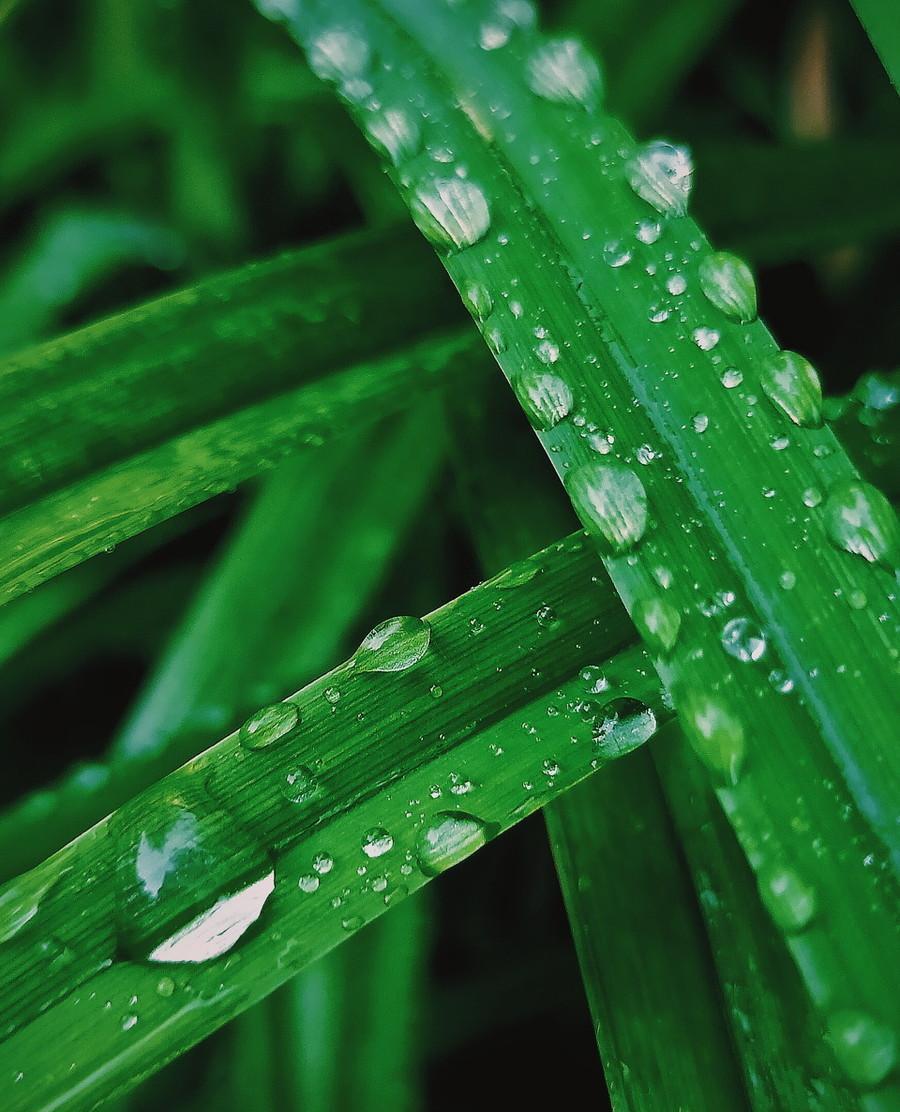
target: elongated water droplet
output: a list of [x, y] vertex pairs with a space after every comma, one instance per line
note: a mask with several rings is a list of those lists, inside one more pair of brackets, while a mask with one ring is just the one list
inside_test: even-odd
[[570, 388], [562, 378], [552, 372], [526, 369], [514, 379], [513, 385], [516, 395], [532, 426], [539, 431], [546, 431], [554, 427], [571, 413], [573, 402], [573, 396]]
[[600, 68], [596, 60], [578, 40], [565, 38], [549, 40], [537, 48], [530, 56], [527, 63], [527, 78], [530, 89], [539, 96], [550, 101], [576, 104], [591, 109], [598, 105], [602, 92], [602, 77]]
[[757, 316], [757, 295], [752, 271], [742, 259], [725, 252], [716, 252], [705, 257], [699, 267], [700, 286], [707, 299], [724, 314], [743, 323], [751, 321]]
[[681, 613], [667, 600], [659, 595], [638, 600], [632, 610], [632, 618], [638, 631], [649, 646], [658, 652], [670, 652], [676, 643], [681, 624]]
[[422, 872], [429, 876], [435, 876], [465, 859], [486, 843], [488, 836], [486, 824], [472, 816], [459, 811], [438, 813], [419, 833], [416, 842], [416, 856]]
[[818, 374], [808, 360], [795, 352], [781, 351], [767, 362], [761, 373], [761, 385], [768, 398], [778, 408], [796, 425], [804, 427], [816, 427], [822, 424], [822, 390]]
[[742, 724], [715, 696], [689, 690], [682, 693], [677, 700], [679, 719], [685, 727], [688, 739], [701, 761], [726, 784], [733, 786], [738, 783], [745, 758], [745, 738]]
[[490, 316], [494, 306], [493, 299], [489, 290], [483, 283], [475, 281], [468, 281], [463, 290], [463, 299], [466, 306], [477, 322], [482, 323]]
[[429, 241], [440, 249], [460, 249], [472, 246], [483, 238], [490, 226], [490, 209], [484, 192], [475, 182], [455, 177], [428, 179], [416, 188], [410, 203], [411, 213], [416, 224]]
[[46, 895], [57, 883], [68, 870], [67, 862], [69, 853], [62, 851], [41, 865], [9, 881], [0, 891], [0, 943], [10, 940], [34, 920]]
[[601, 720], [592, 728], [592, 739], [594, 747], [604, 758], [614, 759], [625, 755], [646, 742], [657, 730], [657, 720], [654, 711], [643, 702], [627, 697], [614, 699], [603, 706]]
[[282, 785], [282, 795], [290, 802], [296, 804], [303, 804], [309, 802], [318, 796], [322, 790], [317, 778], [312, 770], [307, 765], [298, 765], [290, 770], [285, 776]]
[[721, 639], [722, 644], [727, 653], [736, 659], [746, 662], [759, 660], [766, 651], [766, 639], [761, 629], [747, 617], [740, 617], [731, 620], [724, 626]]
[[854, 1010], [844, 1010], [833, 1014], [829, 1019], [827, 1027], [829, 1037], [839, 1064], [848, 1078], [858, 1085], [864, 1087], [874, 1086], [886, 1078], [897, 1062], [897, 1039], [894, 1031], [868, 1014]]
[[534, 579], [541, 569], [540, 564], [534, 559], [530, 558], [511, 565], [499, 574], [491, 581], [492, 585], [505, 590], [514, 589]]
[[646, 531], [648, 516], [646, 492], [640, 479], [629, 467], [613, 462], [584, 464], [567, 475], [565, 484], [574, 507], [589, 531], [601, 537], [610, 551], [616, 553], [624, 552], [639, 542]]
[[300, 723], [300, 712], [293, 702], [282, 702], [261, 708], [248, 718], [241, 727], [239, 733], [239, 743], [246, 749], [253, 751], [269, 748], [286, 737]]
[[816, 908], [815, 891], [791, 868], [776, 866], [764, 871], [758, 879], [759, 889], [762, 901], [777, 926], [786, 933], [796, 933], [805, 929], [813, 918]]
[[310, 42], [307, 55], [309, 66], [320, 79], [331, 82], [345, 82], [362, 77], [368, 70], [371, 56], [368, 44], [357, 32], [347, 28], [335, 27], [323, 31]]
[[378, 827], [370, 830], [364, 835], [362, 843], [362, 851], [368, 858], [377, 858], [387, 853], [393, 848], [394, 842], [393, 836], [384, 828]]
[[414, 156], [421, 147], [421, 133], [416, 120], [405, 110], [398, 108], [381, 108], [365, 118], [364, 123], [365, 131], [372, 145], [395, 166], [399, 166]]
[[426, 621], [418, 617], [398, 616], [380, 623], [364, 639], [354, 658], [356, 670], [363, 672], [400, 672], [412, 667], [421, 660], [427, 651], [431, 640], [431, 627]]
[[674, 145], [662, 140], [654, 140], [641, 146], [625, 166], [626, 177], [633, 191], [662, 214], [682, 215], [686, 212], [692, 185], [693, 164], [690, 153], [686, 147]]
[[842, 480], [830, 490], [824, 506], [825, 526], [830, 540], [839, 548], [862, 557], [870, 563], [879, 563], [890, 569], [900, 566], [900, 524], [893, 508], [885, 496], [875, 487], [859, 480]]

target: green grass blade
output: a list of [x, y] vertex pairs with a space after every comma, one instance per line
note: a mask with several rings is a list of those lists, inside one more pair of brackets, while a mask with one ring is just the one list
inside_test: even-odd
[[900, 470], [896, 467], [897, 448], [900, 443], [900, 369], [885, 373], [864, 374], [848, 397], [828, 400], [826, 408], [835, 431], [866, 479], [875, 484], [896, 504], [900, 493]]
[[851, 0], [853, 6], [895, 88], [900, 92], [900, 21], [898, 21], [896, 5], [890, 0]]
[[[874, 954], [895, 953], [897, 807], [900, 752], [894, 744], [896, 680], [892, 642], [897, 612], [892, 570], [900, 558], [897, 521], [876, 491], [856, 490], [856, 471], [829, 430], [819, 425], [818, 378], [795, 360], [781, 367], [778, 348], [763, 324], [732, 319], [753, 314], [748, 280], [741, 276], [735, 303], [704, 294], [698, 270], [710, 251], [698, 226], [679, 212], [686, 169], [682, 154], [668, 152], [676, 183], [643, 152], [617, 120], [592, 110], [599, 88], [589, 59], [541, 55], [544, 39], [515, 26], [504, 50], [482, 51], [477, 33], [486, 5], [469, 4], [464, 11], [400, 0], [305, 5], [291, 23], [319, 74], [336, 83], [364, 129], [373, 127], [365, 96], [399, 107], [422, 150], [448, 150], [465, 183], [404, 147], [393, 175], [460, 290], [481, 284], [472, 302], [501, 365], [537, 424], [543, 442], [604, 554], [604, 562], [628, 608], [662, 606], [668, 622], [653, 651], [693, 743], [719, 781], [719, 797], [757, 874], [789, 876], [813, 895], [816, 912], [798, 923], [784, 908], [776, 912], [808, 987], [826, 1019], [849, 1076], [889, 1100], [897, 1087], [889, 1077], [900, 1002], [886, 987]], [[760, 641], [746, 651], [730, 639], [761, 630], [766, 660], [757, 665]], [[668, 214], [657, 232], [657, 210], [629, 186], [629, 177]], [[867, 1031], [866, 1049], [856, 1053], [856, 1019]], [[788, 441], [790, 466], [777, 448]]]
[[[594, 716], [579, 714], [583, 657], [602, 660], [623, 642], [622, 618], [592, 581], [593, 557], [578, 535], [428, 615], [429, 649], [414, 667], [398, 673], [371, 672], [364, 652], [291, 697], [300, 723], [279, 745], [253, 752], [234, 733], [116, 812], [34, 871], [4, 888], [7, 977], [0, 1004], [9, 1035], [0, 1046], [1, 1068], [16, 1080], [8, 1104], [11, 1109], [75, 1106], [125, 1090], [268, 993], [440, 871], [589, 774], [616, 753], [594, 745]], [[158, 936], [174, 936], [199, 907], [211, 910], [223, 895], [270, 883], [272, 863], [278, 880], [257, 927], [240, 939], [236, 953], [185, 963], [147, 961]], [[357, 872], [366, 836], [383, 827], [394, 841], [379, 869], [387, 883], [375, 885], [376, 866], [361, 880]], [[150, 900], [139, 875], [156, 860], [175, 869], [171, 891]], [[622, 682], [640, 666], [640, 655], [629, 649], [608, 664], [612, 682]], [[633, 694], [665, 717], [656, 685], [634, 683]], [[188, 854], [177, 850], [185, 823], [198, 825]], [[524, 726], [538, 718], [547, 722], [538, 746]], [[534, 619], [546, 606], [556, 614], [553, 622]], [[443, 841], [449, 829], [460, 841]]]

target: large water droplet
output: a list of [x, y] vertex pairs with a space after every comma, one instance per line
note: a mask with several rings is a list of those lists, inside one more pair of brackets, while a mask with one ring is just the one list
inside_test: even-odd
[[300, 712], [293, 702], [282, 702], [261, 708], [248, 718], [239, 729], [239, 743], [246, 749], [253, 751], [265, 749], [284, 739], [300, 723]]
[[380, 623], [364, 639], [354, 658], [356, 670], [363, 672], [399, 672], [410, 668], [420, 661], [427, 651], [431, 640], [431, 627], [424, 619], [408, 616], [398, 616]]
[[486, 824], [472, 816], [459, 811], [438, 813], [419, 833], [416, 842], [416, 856], [422, 872], [429, 876], [435, 876], [465, 859], [486, 843], [488, 836]]
[[745, 738], [742, 724], [721, 702], [718, 697], [689, 689], [681, 694], [677, 701], [680, 720], [685, 727], [688, 740], [703, 763], [726, 784], [737, 785], [745, 758]]
[[598, 63], [580, 42], [574, 39], [550, 39], [537, 48], [530, 56], [527, 63], [527, 78], [529, 86], [538, 96], [551, 101], [578, 104], [590, 109], [596, 107], [602, 94], [602, 76]]
[[657, 721], [654, 710], [640, 701], [625, 696], [613, 700], [603, 706], [601, 720], [592, 728], [592, 740], [595, 748], [604, 758], [613, 759], [625, 755], [646, 742], [657, 730]]
[[589, 531], [599, 535], [613, 554], [626, 551], [641, 540], [647, 527], [648, 515], [646, 492], [640, 479], [630, 468], [614, 462], [585, 464], [566, 475], [565, 484], [574, 507]]
[[759, 889], [762, 901], [777, 926], [786, 933], [796, 933], [805, 929], [813, 918], [816, 908], [815, 891], [793, 869], [777, 866], [764, 871], [758, 878]]
[[551, 372], [526, 369], [514, 379], [513, 384], [516, 395], [532, 426], [539, 431], [546, 431], [554, 427], [571, 413], [573, 402], [572, 391], [566, 382], [559, 376]]
[[68, 870], [68, 853], [64, 850], [34, 869], [9, 881], [0, 892], [0, 944], [14, 937], [35, 918], [45, 897]]
[[364, 119], [365, 132], [373, 146], [396, 166], [401, 165], [417, 153], [421, 144], [421, 134], [417, 122], [408, 112], [398, 108], [380, 108]]
[[674, 145], [662, 140], [654, 140], [643, 145], [627, 163], [625, 169], [627, 179], [634, 192], [658, 211], [665, 214], [682, 215], [686, 212], [692, 185], [693, 164], [690, 153], [686, 147]]
[[681, 613], [667, 600], [659, 595], [638, 600], [633, 607], [631, 615], [637, 629], [647, 644], [655, 651], [665, 653], [671, 651], [676, 642], [681, 624]]
[[856, 1084], [865, 1087], [875, 1086], [885, 1079], [895, 1066], [897, 1059], [897, 1039], [894, 1031], [863, 1011], [845, 1010], [833, 1014], [828, 1021], [828, 1034], [838, 1061], [845, 1074]]
[[357, 32], [347, 28], [335, 27], [323, 31], [310, 41], [307, 53], [308, 65], [320, 79], [331, 82], [347, 82], [362, 77], [368, 70], [371, 56], [368, 44]]
[[709, 255], [701, 262], [698, 272], [702, 291], [710, 302], [723, 313], [732, 318], [745, 323], [755, 319], [757, 312], [757, 295], [752, 271], [742, 259], [725, 252], [717, 252]]
[[369, 830], [364, 836], [362, 842], [362, 851], [368, 858], [377, 858], [389, 852], [394, 844], [393, 836], [383, 828], [379, 827]]
[[849, 552], [861, 556], [870, 563], [879, 563], [890, 569], [900, 566], [900, 524], [893, 508], [885, 496], [875, 487], [859, 480], [842, 480], [830, 490], [824, 506], [825, 526], [829, 537], [836, 546]]
[[176, 788], [167, 786], [122, 808], [110, 822], [117, 849], [116, 873], [120, 940], [127, 954], [155, 961], [196, 962], [212, 959], [229, 950], [257, 919], [275, 884], [270, 857], [225, 810], [215, 805], [198, 785], [181, 784]]
[[808, 360], [796, 353], [782, 350], [766, 363], [761, 373], [761, 385], [768, 398], [796, 425], [804, 427], [818, 427], [822, 422], [822, 391], [818, 374]]
[[755, 661], [761, 658], [766, 650], [766, 639], [761, 629], [747, 617], [740, 617], [731, 620], [724, 626], [721, 639], [724, 649], [733, 657], [744, 662]]
[[472, 246], [483, 238], [490, 226], [490, 209], [484, 191], [475, 183], [465, 179], [455, 177], [429, 179], [419, 184], [412, 197], [410, 207], [413, 218], [420, 230], [433, 245], [442, 249], [460, 249]]

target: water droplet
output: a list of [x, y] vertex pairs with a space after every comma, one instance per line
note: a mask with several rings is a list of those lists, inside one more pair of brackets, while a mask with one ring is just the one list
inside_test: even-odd
[[612, 553], [621, 553], [636, 545], [644, 535], [648, 520], [647, 498], [642, 482], [630, 468], [614, 462], [601, 462], [581, 465], [566, 476], [565, 485], [573, 505], [586, 527], [595, 534], [599, 533]]
[[428, 650], [431, 638], [431, 627], [424, 619], [408, 616], [398, 616], [380, 623], [364, 639], [354, 658], [356, 670], [363, 672], [399, 672], [410, 668], [419, 662]]
[[532, 581], [541, 569], [537, 560], [529, 558], [518, 562], [510, 566], [500, 573], [491, 581], [492, 585], [504, 590], [513, 589]]
[[551, 372], [526, 369], [513, 380], [515, 393], [531, 424], [537, 431], [547, 431], [553, 428], [570, 414], [573, 406], [573, 397], [571, 389], [561, 377]]
[[794, 684], [788, 675], [781, 669], [773, 669], [769, 674], [768, 679], [773, 688], [781, 694], [788, 694], [793, 690]]
[[393, 836], [384, 828], [378, 827], [370, 830], [364, 835], [361, 849], [368, 858], [377, 858], [387, 853], [393, 848], [394, 842]]
[[300, 765], [286, 773], [282, 786], [282, 793], [289, 802], [296, 804], [303, 804], [310, 801], [320, 794], [321, 788], [315, 775], [309, 767], [304, 765]]
[[794, 424], [804, 427], [816, 427], [822, 424], [822, 390], [817, 372], [803, 356], [790, 351], [780, 351], [768, 361], [761, 372], [761, 383], [763, 390], [772, 403], [784, 413]]
[[321, 851], [314, 856], [312, 866], [315, 873], [321, 877], [330, 873], [334, 867], [334, 859], [332, 855], [325, 851]]
[[731, 620], [723, 627], [721, 642], [727, 653], [736, 659], [746, 662], [755, 661], [761, 658], [765, 652], [767, 646], [765, 636], [759, 627], [748, 618], [740, 617]]
[[337, 687], [329, 686], [324, 690], [323, 695], [327, 702], [328, 702], [332, 705], [336, 705], [340, 701], [341, 693]]
[[662, 231], [662, 227], [659, 222], [651, 220], [642, 220], [637, 225], [635, 234], [637, 239], [643, 244], [650, 245], [658, 241]]
[[364, 919], [359, 916], [350, 916], [342, 919], [341, 922], [342, 929], [348, 932], [354, 932], [360, 929], [364, 924]]
[[593, 747], [603, 756], [610, 759], [621, 757], [643, 744], [654, 734], [657, 728], [657, 719], [652, 709], [641, 701], [626, 697], [619, 697], [602, 706], [602, 720], [592, 730]]
[[541, 362], [547, 365], [555, 364], [559, 360], [560, 352], [558, 345], [548, 338], [542, 338], [535, 347], [535, 352]]
[[561, 623], [556, 611], [550, 605], [542, 604], [536, 612], [536, 618], [538, 623], [542, 628], [549, 629], [555, 629], [559, 627]]
[[722, 373], [720, 381], [726, 389], [733, 389], [741, 385], [743, 378], [742, 372], [737, 367], [729, 367]]
[[547, 40], [533, 52], [527, 61], [527, 78], [529, 86], [535, 94], [550, 101], [576, 104], [591, 109], [597, 106], [602, 95], [602, 76], [598, 63], [579, 41], [567, 38]]
[[655, 651], [665, 653], [671, 651], [677, 640], [681, 624], [681, 613], [667, 600], [659, 595], [638, 600], [633, 607], [631, 615], [637, 629], [647, 644]]
[[709, 417], [704, 413], [697, 413], [692, 418], [692, 425], [695, 432], [701, 434], [705, 432], [709, 425]]
[[443, 812], [438, 814], [419, 832], [416, 842], [416, 854], [419, 866], [427, 876], [434, 876], [459, 863], [486, 843], [488, 836], [487, 826], [480, 820], [462, 812]]
[[678, 273], [669, 277], [666, 282], [666, 287], [669, 293], [675, 296], [679, 296], [684, 293], [687, 288], [687, 281], [683, 274]]
[[737, 785], [745, 758], [745, 740], [743, 727], [739, 720], [727, 710], [717, 697], [688, 689], [677, 700], [680, 721], [684, 724], [689, 741], [702, 762], [728, 785]]
[[293, 702], [282, 702], [261, 708], [248, 718], [239, 729], [239, 741], [243, 748], [252, 751], [265, 749], [284, 739], [300, 722], [300, 712]]
[[718, 343], [720, 338], [720, 334], [716, 329], [705, 327], [698, 327], [693, 330], [692, 334], [692, 338], [697, 347], [701, 350], [706, 351], [712, 350]]
[[64, 850], [37, 867], [9, 881], [0, 892], [0, 943], [10, 940], [34, 920], [46, 895], [68, 870], [68, 852]]
[[632, 255], [631, 249], [620, 240], [613, 240], [604, 245], [602, 252], [604, 261], [612, 268], [620, 268], [630, 262]]
[[121, 1027], [122, 1031], [128, 1031], [134, 1028], [138, 1022], [138, 1016], [132, 1012], [122, 1017], [121, 1022]]
[[508, 23], [502, 22], [484, 22], [479, 29], [479, 44], [486, 52], [499, 49], [507, 45], [511, 36], [512, 29]]
[[490, 226], [490, 210], [484, 191], [469, 179], [454, 178], [431, 178], [419, 184], [412, 197], [410, 207], [414, 221], [425, 236], [434, 246], [443, 249], [460, 249], [472, 246], [483, 238]]
[[809, 508], [814, 508], [821, 504], [822, 500], [822, 494], [816, 487], [809, 487], [804, 490], [802, 496], [802, 500], [805, 506]]
[[117, 915], [121, 945], [127, 953], [153, 961], [200, 962], [215, 958], [233, 947], [259, 916], [274, 886], [274, 873], [268, 854], [241, 829], [224, 809], [215, 805], [200, 787], [182, 780], [176, 789], [166, 786], [123, 807], [111, 818], [111, 831], [116, 843]]
[[848, 552], [861, 556], [870, 563], [879, 563], [890, 569], [895, 568], [900, 564], [900, 524], [893, 508], [885, 496], [875, 487], [862, 481], [850, 479], [841, 481], [830, 490], [824, 507], [825, 527], [829, 537], [836, 546]]
[[493, 310], [493, 299], [487, 286], [480, 282], [470, 281], [464, 285], [462, 296], [466, 306], [477, 322], [483, 323], [490, 315]]
[[762, 901], [777, 926], [786, 933], [798, 933], [807, 927], [815, 914], [816, 906], [815, 891], [791, 868], [776, 866], [763, 871], [758, 879], [759, 889]]
[[845, 1010], [833, 1014], [828, 1021], [828, 1034], [838, 1061], [846, 1076], [858, 1085], [868, 1087], [878, 1085], [893, 1069], [897, 1060], [897, 1040], [894, 1031], [871, 1016], [861, 1011]]
[[313, 874], [302, 874], [298, 880], [298, 886], [301, 891], [308, 894], [315, 893], [319, 889], [321, 882], [320, 876]]
[[709, 301], [724, 314], [743, 323], [751, 321], [757, 316], [757, 298], [755, 284], [752, 272], [745, 262], [733, 255], [725, 252], [716, 252], [703, 259], [698, 270], [701, 289]]
[[163, 998], [170, 998], [174, 993], [176, 986], [174, 981], [171, 977], [163, 976], [159, 980], [156, 986], [156, 991], [159, 996]]
[[634, 192], [658, 211], [664, 214], [683, 215], [686, 211], [692, 183], [693, 166], [690, 153], [685, 147], [674, 145], [662, 140], [654, 140], [641, 146], [625, 166], [626, 178]]
[[335, 27], [322, 31], [309, 44], [307, 55], [308, 64], [314, 73], [322, 80], [333, 82], [345, 82], [360, 78], [368, 71], [371, 56], [368, 44], [357, 32], [346, 28]]
[[419, 151], [421, 144], [421, 133], [416, 120], [407, 112], [398, 108], [380, 108], [364, 119], [365, 131], [372, 145], [395, 166], [399, 166], [410, 159]]

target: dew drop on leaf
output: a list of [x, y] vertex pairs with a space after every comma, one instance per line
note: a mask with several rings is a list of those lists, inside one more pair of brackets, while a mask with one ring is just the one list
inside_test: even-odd
[[570, 414], [573, 406], [573, 397], [571, 389], [561, 377], [549, 371], [543, 371], [527, 369], [513, 379], [514, 391], [532, 426], [539, 431], [546, 431], [553, 428]]
[[565, 479], [565, 484], [574, 507], [588, 530], [601, 538], [611, 553], [622, 553], [637, 544], [644, 535], [649, 520], [646, 493], [641, 481], [631, 469], [615, 462], [586, 463], [570, 472]]
[[365, 133], [374, 147], [395, 166], [399, 166], [414, 156], [421, 147], [421, 133], [416, 120], [405, 110], [398, 108], [379, 108], [364, 119]]
[[757, 314], [757, 299], [755, 283], [752, 272], [747, 264], [737, 257], [727, 252], [715, 252], [703, 259], [698, 270], [701, 289], [708, 300], [723, 313], [733, 319], [745, 323], [754, 320]]
[[477, 281], [470, 281], [465, 284], [462, 293], [464, 303], [476, 321], [482, 323], [490, 316], [494, 306], [493, 299], [487, 286]]
[[891, 570], [900, 564], [900, 526], [896, 513], [888, 500], [876, 487], [862, 481], [850, 479], [839, 482], [830, 490], [824, 506], [825, 527], [830, 540], [838, 547], [853, 554], [862, 556], [868, 562], [882, 564]]
[[621, 697], [612, 700], [603, 706], [600, 721], [595, 724], [592, 730], [593, 745], [598, 754], [609, 760], [623, 756], [646, 742], [657, 730], [657, 720], [654, 711], [643, 702], [627, 697]]
[[692, 184], [693, 165], [690, 153], [686, 148], [661, 140], [653, 140], [640, 147], [626, 165], [625, 170], [627, 180], [635, 193], [661, 213], [668, 215], [682, 215], [686, 212]]
[[761, 385], [768, 399], [795, 424], [804, 427], [816, 427], [822, 424], [822, 390], [818, 374], [808, 360], [795, 352], [781, 351], [768, 360], [761, 373]]
[[257, 711], [244, 722], [239, 731], [239, 741], [242, 747], [252, 752], [268, 748], [285, 738], [300, 723], [300, 712], [293, 702], [282, 702], [264, 707]]
[[653, 596], [637, 600], [632, 610], [631, 615], [637, 629], [646, 643], [655, 651], [664, 653], [671, 651], [677, 640], [681, 624], [681, 615], [677, 608], [666, 599], [660, 596]]
[[363, 672], [398, 672], [407, 670], [419, 662], [428, 650], [431, 638], [431, 627], [424, 619], [408, 616], [398, 616], [380, 623], [364, 638], [354, 658], [356, 670]]
[[531, 54], [527, 62], [527, 82], [532, 91], [541, 98], [556, 102], [576, 104], [591, 109], [597, 106], [602, 95], [602, 74], [597, 61], [578, 40], [567, 38], [547, 40]]
[[827, 1026], [828, 1036], [839, 1064], [848, 1078], [859, 1086], [866, 1087], [874, 1086], [886, 1078], [897, 1062], [897, 1039], [894, 1031], [868, 1014], [854, 1010], [844, 1010], [835, 1013], [829, 1018]]
[[744, 617], [737, 617], [726, 623], [722, 631], [721, 642], [726, 652], [734, 658], [744, 662], [756, 661], [762, 657], [766, 650], [766, 640], [762, 631], [751, 619]]
[[313, 72], [322, 80], [333, 82], [345, 82], [360, 78], [368, 71], [371, 56], [368, 44], [360, 34], [348, 28], [336, 27], [323, 30], [311, 40], [307, 53], [308, 63]]
[[416, 840], [416, 856], [420, 869], [428, 876], [436, 876], [465, 859], [486, 843], [488, 836], [486, 824], [473, 816], [460, 812], [443, 812], [437, 814], [419, 833]]
[[368, 858], [378, 858], [389, 852], [393, 848], [394, 842], [393, 836], [383, 828], [379, 827], [369, 830], [364, 836], [362, 842], [362, 851]]
[[796, 933], [805, 929], [813, 918], [816, 908], [815, 891], [792, 868], [776, 866], [763, 870], [758, 879], [758, 883], [761, 899], [776, 925], [786, 933]]
[[745, 738], [742, 724], [724, 705], [717, 696], [689, 689], [680, 694], [677, 700], [679, 719], [685, 727], [687, 737], [700, 760], [727, 785], [733, 786], [738, 783], [745, 759]]
[[419, 184], [411, 197], [410, 208], [414, 221], [425, 236], [435, 247], [446, 250], [467, 248], [477, 243], [486, 235], [490, 225], [490, 208], [485, 194], [481, 187], [468, 179], [454, 178], [429, 178]]

